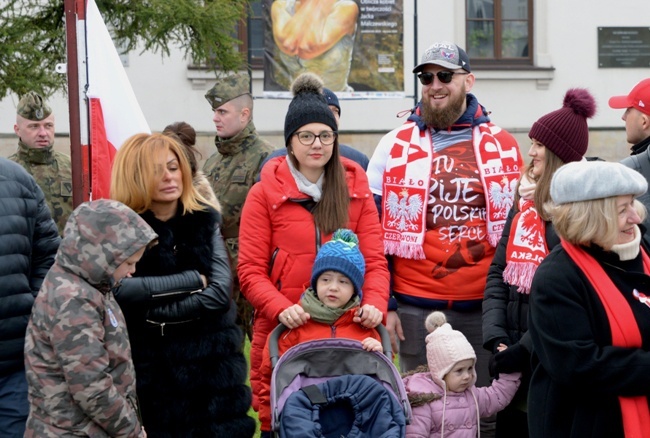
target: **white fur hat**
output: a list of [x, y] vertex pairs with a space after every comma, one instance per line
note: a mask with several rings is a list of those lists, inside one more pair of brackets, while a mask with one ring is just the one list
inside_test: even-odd
[[647, 181], [640, 173], [620, 163], [600, 161], [579, 161], [565, 164], [558, 169], [553, 176], [550, 189], [551, 198], [556, 205], [607, 198], [623, 195], [630, 195], [639, 196], [647, 191]]
[[427, 359], [429, 370], [434, 381], [439, 385], [444, 388], [443, 377], [460, 361], [470, 359], [476, 361], [476, 355], [474, 349], [463, 334], [459, 331], [452, 329], [451, 325], [447, 323], [445, 315], [441, 312], [435, 311], [428, 316], [425, 323], [426, 328], [430, 333], [426, 338]]

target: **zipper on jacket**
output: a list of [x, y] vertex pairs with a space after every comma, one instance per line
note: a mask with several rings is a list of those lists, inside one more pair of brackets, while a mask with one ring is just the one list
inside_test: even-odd
[[331, 336], [332, 338], [336, 338], [336, 326], [332, 325], [331, 328]]
[[159, 293], [153, 296], [152, 298], [154, 299], [162, 297], [166, 297], [184, 294], [192, 294], [197, 293], [202, 291], [202, 289], [195, 289], [197, 290], [185, 291], [172, 291], [163, 293]]
[[181, 321], [169, 322], [160, 322], [147, 319], [146, 318], [146, 322], [159, 326], [161, 331], [161, 337], [164, 336], [164, 327], [167, 325], [174, 325], [187, 323], [198, 320], [200, 318], [195, 318], [197, 319], [190, 319]]
[[274, 266], [275, 260], [279, 251], [279, 249], [280, 248], [276, 247], [273, 252], [270, 260], [268, 274], [270, 278]]
[[321, 233], [320, 229], [316, 226], [315, 227], [315, 236], [316, 254], [318, 253], [321, 247]]
[[[270, 278], [272, 273], [276, 257], [279, 252], [280, 248], [276, 247], [273, 252], [270, 261], [268, 273], [269, 278]], [[275, 286], [277, 290], [281, 290], [282, 287], [281, 278], [279, 278], [275, 285]]]

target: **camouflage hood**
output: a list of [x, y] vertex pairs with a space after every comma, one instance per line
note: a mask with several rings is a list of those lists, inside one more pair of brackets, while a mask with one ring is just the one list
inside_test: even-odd
[[108, 284], [111, 277], [117, 267], [139, 250], [158, 237], [152, 229], [139, 215], [125, 205], [116, 201], [103, 199], [82, 204], [73, 211], [66, 224], [63, 238], [56, 257], [56, 262], [64, 269], [82, 278], [92, 285]]

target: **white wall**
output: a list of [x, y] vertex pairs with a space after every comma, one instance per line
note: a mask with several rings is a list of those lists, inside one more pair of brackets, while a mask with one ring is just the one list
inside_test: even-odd
[[[627, 0], [620, 2], [605, 0], [535, 0], [535, 53], [537, 65], [555, 68], [552, 72], [505, 72], [474, 69], [477, 79], [474, 91], [481, 103], [487, 107], [496, 123], [515, 132], [526, 132], [539, 116], [560, 107], [567, 88], [578, 86], [589, 88], [597, 98], [598, 114], [589, 125], [593, 128], [622, 129], [621, 111], [612, 110], [606, 105], [610, 95], [627, 93], [639, 80], [650, 76], [650, 69], [599, 69], [597, 65], [597, 26], [647, 26], [650, 15], [650, 0]], [[178, 50], [172, 50], [172, 56], [164, 59], [157, 54], [131, 52], [126, 70], [141, 106], [152, 130], [159, 131], [168, 123], [180, 120], [188, 121], [201, 133], [212, 134], [211, 110], [203, 96], [214, 80], [189, 79], [197, 73], [187, 69], [188, 63]], [[386, 132], [403, 122], [395, 117], [396, 113], [413, 105], [414, 77], [406, 74], [406, 97], [402, 99], [374, 100], [344, 100], [341, 131], [351, 133]], [[452, 40], [464, 47], [464, 0], [418, 0], [418, 52], [422, 53], [433, 41]], [[262, 99], [262, 72], [254, 72], [253, 92], [255, 96], [255, 122], [259, 131], [268, 135], [281, 133], [289, 100]], [[413, 41], [414, 0], [404, 0], [405, 68], [409, 73], [414, 63]], [[0, 136], [6, 140], [12, 136], [17, 96], [8, 96], [0, 102]], [[57, 133], [67, 133], [69, 124], [67, 102], [61, 94], [50, 100], [57, 118]]]

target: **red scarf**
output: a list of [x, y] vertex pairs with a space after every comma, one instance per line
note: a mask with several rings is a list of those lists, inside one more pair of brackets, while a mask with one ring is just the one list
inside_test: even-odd
[[506, 267], [503, 273], [503, 279], [507, 283], [518, 287], [517, 292], [529, 294], [533, 276], [537, 268], [548, 252], [545, 237], [545, 223], [538, 214], [532, 199], [519, 198], [519, 210], [513, 218], [506, 250]]
[[[409, 122], [397, 131], [395, 138], [383, 176], [382, 187], [383, 202], [382, 221], [385, 253], [408, 259], [426, 259], [423, 246], [426, 229], [426, 215], [432, 163], [432, 140], [429, 130], [420, 131], [415, 123]], [[514, 202], [514, 187], [520, 175], [521, 162], [517, 144], [501, 144], [496, 137], [501, 129], [491, 124], [484, 123], [473, 128], [473, 145], [479, 173], [486, 199], [486, 226], [488, 235], [487, 240], [494, 247], [498, 244], [508, 212]]]
[[[577, 246], [571, 244], [562, 239], [561, 243], [564, 249], [586, 276], [597, 293], [606, 311], [612, 335], [612, 345], [631, 348], [640, 348], [642, 344], [641, 334], [635, 320], [631, 307], [606, 273], [593, 257]], [[646, 437], [650, 428], [650, 411], [646, 396], [626, 397], [619, 396], [619, 401], [621, 408], [625, 438], [641, 438]], [[642, 255], [645, 274], [650, 274], [650, 258], [642, 248]]]

